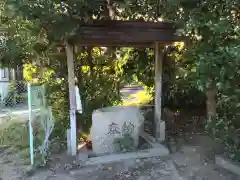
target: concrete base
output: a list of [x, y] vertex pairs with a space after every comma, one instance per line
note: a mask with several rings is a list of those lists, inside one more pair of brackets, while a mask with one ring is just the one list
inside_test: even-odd
[[84, 161], [88, 160], [89, 156], [89, 152], [87, 148], [87, 143], [85, 142], [86, 143], [79, 144], [77, 149], [79, 153], [78, 154], [78, 158], [80, 161]]
[[70, 155], [71, 155], [71, 141], [70, 137], [71, 133], [70, 135], [70, 129], [67, 129], [66, 133], [67, 135], [67, 154]]
[[215, 163], [219, 166], [239, 176], [240, 176], [240, 164], [234, 162], [228, 159], [221, 156], [215, 156]]
[[163, 146], [160, 148], [153, 148], [136, 152], [125, 153], [108, 155], [97, 157], [90, 158], [84, 162], [82, 162], [83, 167], [84, 166], [93, 165], [107, 164], [110, 163], [117, 162], [125, 160], [132, 159], [146, 158], [164, 156], [168, 156], [169, 154], [169, 153], [168, 149]]
[[160, 143], [161, 142], [165, 141], [165, 132], [166, 126], [165, 128], [166, 124], [165, 126], [165, 121], [161, 121], [160, 123], [160, 127], [159, 138], [157, 139]]
[[150, 135], [145, 132], [141, 132], [140, 136], [152, 146], [150, 147], [157, 148], [167, 148], [162, 145], [163, 144], [158, 143], [156, 139]]

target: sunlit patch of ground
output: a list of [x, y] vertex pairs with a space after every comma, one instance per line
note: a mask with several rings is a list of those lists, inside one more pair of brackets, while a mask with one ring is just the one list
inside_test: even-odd
[[139, 106], [147, 104], [151, 102], [153, 98], [151, 94], [147, 92], [144, 88], [140, 86], [141, 87], [135, 87], [123, 88], [121, 91], [123, 103], [119, 105], [128, 106]]
[[134, 94], [131, 94], [128, 99], [124, 99], [123, 101], [123, 105], [126, 106], [139, 106], [149, 104], [147, 103], [151, 102], [152, 98], [152, 96], [147, 92], [143, 90], [141, 91], [140, 91]]

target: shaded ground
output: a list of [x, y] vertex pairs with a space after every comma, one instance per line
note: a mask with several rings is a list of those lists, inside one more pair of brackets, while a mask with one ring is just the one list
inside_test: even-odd
[[147, 158], [139, 159], [135, 160], [131, 159], [123, 161], [117, 163], [113, 163], [105, 165], [82, 167], [80, 167], [73, 164], [73, 161], [69, 162], [62, 162], [65, 161], [69, 161], [69, 159], [66, 155], [62, 155], [60, 160], [55, 159], [49, 168], [36, 171], [33, 174], [29, 172], [27, 166], [22, 165], [15, 161], [15, 162], [10, 161], [1, 162], [1, 169], [5, 169], [1, 173], [1, 178], [4, 180], [17, 180], [21, 179], [28, 180], [56, 180], [60, 179], [69, 180], [126, 180], [179, 180], [179, 177], [173, 163], [169, 157], [162, 158], [164, 157]]
[[179, 150], [171, 155], [171, 156], [178, 171], [183, 180], [238, 180], [238, 176], [235, 175], [217, 166], [214, 162], [214, 156], [221, 151], [221, 147], [213, 142], [209, 137], [203, 134], [192, 134], [194, 135], [189, 134], [185, 139], [181, 140]]
[[[216, 154], [222, 154], [222, 147], [214, 142], [211, 138], [206, 135], [203, 124], [204, 120], [204, 113], [200, 110], [187, 110], [181, 109], [180, 112], [174, 114], [174, 122], [167, 122], [167, 127], [166, 131], [167, 141], [168, 146], [171, 152], [170, 156], [173, 161], [175, 166], [179, 173], [180, 177], [184, 180], [238, 180], [237, 176], [215, 165], [214, 159]], [[149, 110], [147, 116], [145, 119], [145, 124], [148, 132], [152, 133], [154, 131], [150, 127], [154, 127], [151, 122], [153, 118], [154, 111], [154, 107], [147, 107], [150, 111]], [[167, 117], [163, 117], [165, 121]]]
[[[169, 157], [146, 158], [142, 159], [122, 161], [122, 162], [105, 165], [93, 166], [84, 168], [78, 165], [74, 159], [66, 156], [66, 153], [53, 156], [49, 167], [45, 169], [35, 171], [34, 173], [30, 170], [28, 165], [24, 165], [24, 160], [20, 158], [17, 154], [13, 154], [10, 150], [0, 149], [0, 179], [5, 180], [63, 180], [142, 180], [177, 180], [181, 179], [186, 180], [238, 180], [238, 177], [233, 174], [221, 169], [214, 164], [214, 154], [218, 153], [219, 147], [214, 144], [212, 140], [201, 132], [203, 130], [197, 126], [199, 119], [192, 119], [191, 115], [178, 118], [178, 122], [183, 128], [185, 132], [178, 131], [178, 134], [173, 136], [175, 143], [169, 145], [172, 152]], [[134, 103], [137, 100], [131, 96], [144, 90], [140, 87], [123, 88], [122, 90], [123, 98]], [[148, 119], [150, 123], [152, 118]]]
[[214, 155], [219, 147], [214, 145], [211, 139], [204, 135], [193, 135], [184, 141], [178, 151], [171, 154], [167, 157], [160, 157], [137, 159], [138, 160], [131, 159], [115, 163], [95, 166], [82, 167], [77, 163], [75, 159], [68, 157], [65, 153], [53, 156], [49, 167], [44, 169], [40, 169], [34, 172], [29, 171], [28, 166], [23, 164], [23, 162], [19, 157], [14, 154], [7, 154], [6, 151], [2, 151], [0, 166], [1, 167], [0, 176], [3, 180], [17, 180], [21, 179], [28, 180], [56, 180], [60, 179], [69, 180], [181, 180], [238, 180], [237, 176], [218, 167], [214, 163]]

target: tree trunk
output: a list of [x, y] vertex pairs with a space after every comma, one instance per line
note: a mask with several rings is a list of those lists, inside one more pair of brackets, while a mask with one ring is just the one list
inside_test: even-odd
[[216, 116], [216, 111], [217, 101], [216, 99], [217, 91], [216, 87], [211, 88], [207, 89], [206, 94], [207, 100], [206, 104], [207, 110], [207, 117], [208, 119], [213, 118]]
[[115, 6], [114, 8], [112, 0], [106, 0], [106, 6], [108, 11], [108, 15], [111, 20], [114, 20], [116, 13]]
[[87, 55], [88, 53], [87, 58], [87, 63], [90, 67], [90, 76], [92, 76], [94, 72], [94, 65], [93, 61], [92, 54], [93, 47], [87, 47]]

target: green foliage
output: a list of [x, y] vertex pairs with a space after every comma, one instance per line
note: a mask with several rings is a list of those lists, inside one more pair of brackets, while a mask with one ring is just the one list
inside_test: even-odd
[[14, 150], [22, 150], [28, 148], [29, 148], [28, 139], [28, 126], [26, 123], [18, 122], [15, 120], [11, 118], [9, 122], [4, 123], [1, 127], [1, 132], [0, 130], [1, 135], [0, 138], [1, 138], [0, 142], [1, 145], [14, 148]]
[[239, 135], [240, 131], [238, 120], [235, 118], [238, 118], [238, 116], [229, 116], [229, 112], [224, 114], [220, 114], [215, 118], [217, 119], [211, 119], [207, 121], [206, 128], [208, 131], [216, 140], [224, 145], [224, 149], [228, 156], [230, 158], [240, 162], [240, 139]]
[[223, 91], [219, 93], [218, 98], [218, 111], [217, 115], [215, 119], [210, 119], [206, 121], [206, 127], [210, 134], [223, 144], [227, 153], [227, 154], [230, 158], [240, 162], [240, 135], [239, 137], [240, 129], [240, 125], [239, 120], [240, 116], [239, 111], [240, 113], [240, 105], [239, 107], [240, 95], [238, 90], [237, 88], [235, 89], [230, 89], [227, 91]]
[[4, 105], [4, 106], [9, 107], [13, 107], [14, 105], [14, 91], [13, 90], [9, 92], [8, 92], [7, 96], [3, 99]]
[[1, 49], [0, 64], [3, 66], [14, 68], [18, 65], [22, 64], [23, 61], [29, 61], [31, 62], [34, 55], [33, 45], [35, 44], [37, 40], [36, 33], [34, 34], [31, 30], [34, 26], [35, 25], [31, 22], [25, 19], [20, 16], [15, 16], [15, 12], [14, 11], [13, 6], [8, 6], [8, 1], [1, 1], [0, 4], [1, 9], [0, 10], [0, 28], [1, 42], [0, 51]]
[[114, 142], [113, 142], [115, 146], [116, 151], [119, 152], [123, 152], [132, 151], [134, 146], [134, 139], [130, 136], [132, 135], [126, 134], [124, 134], [122, 138], [118, 138], [114, 139]]
[[[26, 122], [26, 119], [17, 117], [17, 116], [10, 115], [8, 119], [4, 122], [0, 128], [0, 141], [1, 147], [3, 147], [8, 148], [11, 153], [15, 153], [19, 155], [24, 161], [24, 163], [30, 163], [30, 157], [29, 136], [29, 129], [28, 122]], [[45, 137], [44, 136], [44, 131], [42, 127], [39, 123], [40, 122], [34, 122], [33, 124], [34, 136], [34, 159], [35, 163], [34, 165], [35, 167], [44, 166], [46, 165], [48, 159], [49, 158], [42, 155], [39, 150], [39, 146], [41, 146]], [[54, 143], [50, 143], [50, 152], [56, 152], [56, 148], [53, 149]], [[62, 147], [61, 146], [61, 145], [58, 140], [58, 146]]]
[[[11, 115], [9, 115], [9, 117], [6, 122], [2, 123], [0, 129], [0, 143], [2, 147], [4, 147], [10, 151], [8, 152], [14, 153], [20, 156], [22, 159], [24, 163], [30, 163], [30, 156], [29, 139], [29, 135], [28, 122], [27, 122], [23, 119], [18, 118], [20, 117], [14, 117]], [[37, 160], [37, 162], [41, 162], [39, 161]]]
[[70, 122], [69, 119], [69, 115], [68, 96], [68, 92], [66, 80], [59, 83], [53, 83], [55, 81], [51, 81], [52, 83], [48, 83], [47, 90], [47, 98], [49, 99], [49, 103], [50, 105], [51, 103], [53, 116], [55, 120], [54, 124], [54, 128], [51, 137], [54, 138], [59, 138], [57, 139], [62, 140], [66, 139], [66, 131], [69, 127]]
[[24, 94], [26, 92], [26, 88], [25, 88], [23, 83], [19, 82], [15, 84], [14, 82], [11, 82], [9, 86], [9, 91], [6, 97], [4, 97], [3, 101], [5, 106], [8, 107], [13, 107], [14, 105], [21, 104], [25, 102], [26, 102], [26, 98]]
[[93, 48], [92, 50], [84, 54], [79, 52], [77, 58], [78, 62], [86, 62], [87, 66], [81, 66], [80, 63], [77, 67], [76, 74], [78, 80], [77, 84], [79, 88], [81, 96], [83, 107], [83, 114], [78, 116], [78, 121], [81, 122], [81, 126], [86, 126], [82, 129], [89, 129], [91, 126], [91, 115], [94, 110], [101, 108], [118, 104], [121, 100], [119, 89], [119, 84], [122, 78], [121, 66], [122, 66], [121, 62], [117, 61], [115, 56], [112, 56], [111, 51], [104, 54], [100, 48]]
[[191, 66], [195, 70], [190, 74], [191, 84], [193, 86], [204, 92], [208, 88], [217, 87], [218, 94], [217, 115], [215, 119], [209, 119], [207, 122], [207, 129], [214, 137], [218, 139], [226, 146], [230, 156], [238, 160], [239, 160], [239, 139], [235, 133], [239, 132], [240, 125], [237, 122], [239, 111], [238, 105], [239, 99], [239, 65], [240, 50], [239, 46], [240, 42], [239, 13], [240, 1], [234, 1], [224, 0], [220, 2], [216, 0], [204, 1], [188, 1], [184, 0], [180, 1], [174, 0], [164, 0], [166, 10], [163, 16], [178, 22], [182, 27], [180, 34], [187, 36], [186, 47], [184, 54], [184, 58]]
[[126, 63], [123, 66], [124, 72], [126, 72], [126, 79], [129, 78], [132, 80], [135, 78], [138, 83], [140, 82], [148, 87], [153, 87], [154, 83], [154, 54], [152, 49], [139, 49], [131, 48], [129, 49], [123, 49], [123, 51], [124, 59], [127, 59]]
[[[171, 106], [183, 106], [202, 105], [205, 101], [205, 90], [215, 85], [218, 91], [218, 115], [215, 121], [209, 120], [208, 124], [214, 136], [222, 140], [227, 146], [229, 151], [237, 154], [239, 147], [231, 135], [222, 139], [223, 134], [230, 134], [229, 130], [238, 132], [239, 126], [235, 119], [238, 119], [239, 107], [239, 83], [240, 65], [239, 61], [240, 53], [239, 1], [222, 0], [221, 2], [217, 0], [204, 1], [194, 0], [190, 1], [186, 0], [147, 0], [128, 0], [122, 1], [114, 0], [113, 5], [116, 19], [143, 19], [149, 21], [164, 19], [174, 21], [181, 27], [178, 34], [186, 36], [185, 46], [180, 48], [180, 53], [170, 52], [165, 58], [163, 66], [163, 83], [164, 105]], [[92, 19], [109, 19], [108, 11], [105, 7], [105, 1], [93, 0], [75, 1], [64, 1], [50, 0], [29, 2], [28, 0], [6, 0], [0, 3], [1, 21], [1, 29], [2, 35], [0, 47], [1, 65], [13, 67], [21, 63], [31, 63], [40, 61], [46, 72], [58, 73], [59, 78], [55, 80], [48, 74], [47, 78], [36, 77], [48, 85], [49, 102], [53, 107], [53, 112], [57, 122], [54, 134], [63, 135], [69, 126], [68, 107], [68, 96], [66, 58], [61, 56], [52, 56], [51, 53], [58, 53], [57, 44], [63, 44], [63, 40], [81, 31], [81, 24]], [[75, 47], [76, 66], [75, 70], [83, 104], [83, 115], [78, 116], [78, 121], [85, 121], [89, 127], [91, 112], [96, 109], [118, 103], [120, 101], [119, 92], [121, 85], [131, 81], [140, 82], [150, 89], [154, 88], [154, 61], [152, 49], [116, 48], [108, 48], [104, 50], [97, 48]], [[115, 57], [118, 50], [120, 58]]]
[[[196, 107], [204, 107], [205, 99], [205, 94], [199, 91], [194, 83], [196, 80], [195, 78], [196, 68], [193, 62], [186, 61], [183, 55], [185, 51], [183, 43], [175, 43], [175, 48], [179, 51], [167, 52], [163, 59], [163, 105], [171, 108]], [[123, 66], [126, 78], [127, 80], [130, 76], [130, 79], [136, 79], [136, 82], [140, 83], [144, 85], [148, 88], [149, 93], [152, 93], [153, 97], [155, 92], [150, 90], [153, 89], [155, 83], [154, 78], [155, 74], [154, 63], [154, 54], [153, 49], [136, 49], [130, 48], [125, 54], [128, 60]]]

